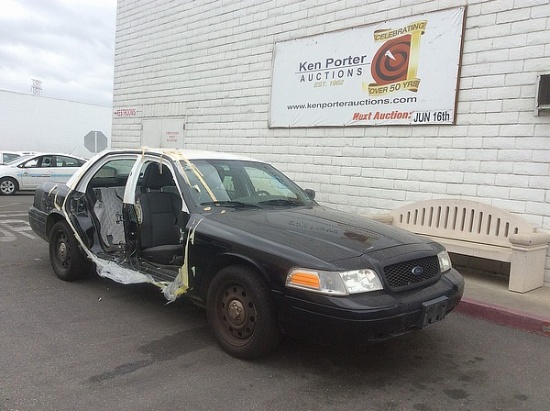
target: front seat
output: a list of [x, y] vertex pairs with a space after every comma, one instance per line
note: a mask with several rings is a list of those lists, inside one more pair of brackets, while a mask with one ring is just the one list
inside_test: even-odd
[[141, 256], [149, 261], [160, 264], [169, 264], [175, 261], [180, 261], [183, 254], [183, 245], [181, 241], [181, 228], [176, 224], [182, 208], [181, 197], [173, 192], [161, 191], [167, 187], [175, 187], [175, 183], [167, 166], [156, 163], [150, 163], [144, 173], [141, 192], [138, 197], [142, 212], [142, 221], [140, 231], [140, 244]]

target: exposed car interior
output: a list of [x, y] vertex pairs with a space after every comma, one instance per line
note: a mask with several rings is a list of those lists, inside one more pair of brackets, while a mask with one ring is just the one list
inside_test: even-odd
[[[123, 256], [130, 247], [137, 252], [134, 256], [142, 263], [177, 268], [183, 263], [183, 233], [188, 215], [182, 212], [182, 200], [171, 172], [167, 166], [153, 161], [145, 163], [142, 168], [135, 196], [135, 216], [130, 218], [124, 214], [124, 195], [129, 174], [135, 160], [120, 159], [105, 163], [91, 179], [86, 190], [93, 212], [93, 221], [97, 228], [97, 236], [100, 246], [94, 250], [99, 254], [106, 253], [112, 257]], [[131, 220], [135, 220], [130, 239], [126, 237], [125, 224]], [[129, 241], [135, 244], [129, 247]]]
[[178, 221], [182, 207], [182, 202], [171, 173], [166, 165], [162, 165], [158, 163], [149, 163], [146, 167], [141, 186], [141, 192], [136, 195], [137, 201], [141, 208], [141, 225], [139, 239], [141, 257], [151, 262], [165, 265], [174, 264], [183, 259], [182, 232]]

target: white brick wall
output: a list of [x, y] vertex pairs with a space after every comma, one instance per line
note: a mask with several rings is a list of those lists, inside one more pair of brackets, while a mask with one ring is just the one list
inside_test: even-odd
[[[534, 116], [537, 74], [550, 74], [550, 47], [547, 40], [550, 27], [550, 5], [548, 0], [445, 0], [384, 0], [363, 2], [331, 0], [305, 1], [222, 1], [118, 0], [114, 109], [134, 107], [141, 109], [136, 117], [113, 119], [113, 147], [139, 146], [142, 117], [180, 116], [186, 119], [185, 147], [241, 152], [272, 162], [303, 186], [315, 189], [321, 202], [356, 213], [386, 211], [404, 203], [440, 197], [462, 197], [488, 203], [521, 215], [545, 229], [550, 229], [550, 116]], [[448, 126], [282, 129], [268, 129], [272, 53], [275, 42], [344, 29], [451, 7], [466, 5], [465, 34], [457, 109], [457, 125]], [[545, 280], [550, 286], [550, 255]]]

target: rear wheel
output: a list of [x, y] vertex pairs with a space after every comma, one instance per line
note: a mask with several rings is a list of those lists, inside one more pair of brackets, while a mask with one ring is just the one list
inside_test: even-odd
[[17, 182], [13, 179], [8, 177], [3, 177], [5, 178], [0, 179], [0, 194], [3, 195], [13, 195], [18, 190], [18, 186]]
[[49, 247], [50, 261], [53, 269], [57, 277], [65, 281], [74, 281], [86, 277], [90, 270], [90, 263], [80, 249], [78, 242], [66, 221], [58, 221], [52, 228], [49, 239]]
[[208, 291], [207, 302], [207, 314], [209, 323], [219, 343], [224, 350], [233, 356], [244, 359], [251, 359], [259, 357], [272, 351], [278, 346], [282, 335], [277, 323], [277, 315], [269, 289], [259, 276], [257, 272], [245, 266], [231, 266], [223, 269], [214, 277]]

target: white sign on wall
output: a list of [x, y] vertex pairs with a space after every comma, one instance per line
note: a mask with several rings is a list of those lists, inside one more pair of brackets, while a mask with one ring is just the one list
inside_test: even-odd
[[141, 145], [144, 146], [159, 148], [184, 148], [185, 118], [152, 118], [150, 119], [143, 119], [142, 124], [143, 125], [142, 130]]
[[361, 126], [384, 125], [454, 124], [456, 99], [465, 8], [461, 7], [306, 38], [277, 43], [274, 48], [273, 71], [270, 112], [270, 127]]

